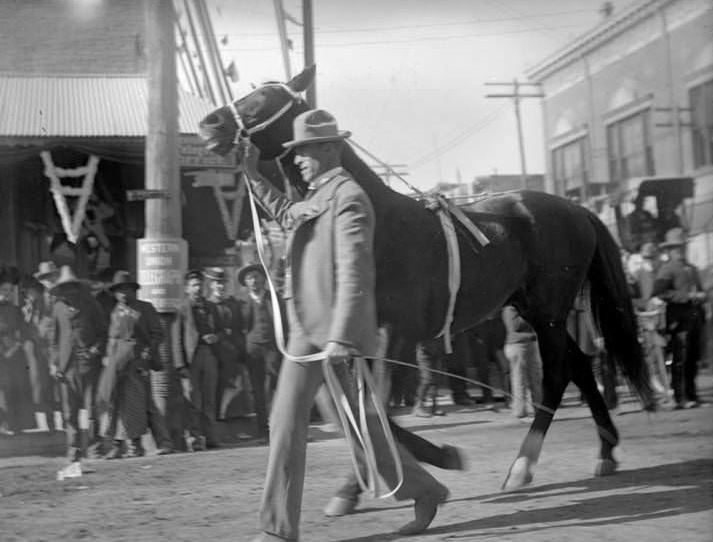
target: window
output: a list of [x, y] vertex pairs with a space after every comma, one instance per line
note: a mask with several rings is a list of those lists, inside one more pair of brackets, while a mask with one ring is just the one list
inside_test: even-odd
[[712, 80], [694, 87], [689, 90], [689, 100], [691, 111], [691, 133], [692, 139], [693, 161], [694, 167], [697, 168], [707, 165], [713, 165], [713, 80]]
[[552, 154], [553, 174], [556, 193], [568, 197], [577, 197], [582, 200], [586, 197], [582, 189], [587, 183], [588, 175], [585, 156], [585, 151], [586, 137], [580, 137], [580, 138], [553, 149]]
[[652, 144], [651, 143], [650, 114], [648, 109], [618, 121], [607, 126], [607, 146], [610, 183], [618, 183], [633, 177], [655, 175]]

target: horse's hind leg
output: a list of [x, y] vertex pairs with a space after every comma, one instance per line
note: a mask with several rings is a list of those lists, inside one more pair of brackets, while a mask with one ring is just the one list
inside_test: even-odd
[[532, 470], [539, 457], [545, 436], [551, 424], [555, 412], [561, 401], [565, 389], [569, 381], [569, 374], [565, 362], [566, 346], [566, 330], [563, 322], [557, 323], [553, 322], [542, 326], [537, 326], [536, 330], [543, 364], [543, 395], [542, 408], [536, 406], [535, 416], [528, 433], [522, 444], [517, 457], [511, 466], [502, 487], [503, 490], [510, 491], [518, 489], [530, 483], [533, 478]]
[[604, 399], [598, 389], [592, 370], [590, 360], [577, 348], [572, 339], [568, 337], [569, 350], [572, 354], [572, 380], [579, 388], [583, 394], [591, 411], [596, 424], [601, 444], [599, 458], [595, 470], [595, 476], [611, 475], [616, 471], [617, 463], [613, 456], [613, 450], [619, 441], [618, 432], [614, 426]]

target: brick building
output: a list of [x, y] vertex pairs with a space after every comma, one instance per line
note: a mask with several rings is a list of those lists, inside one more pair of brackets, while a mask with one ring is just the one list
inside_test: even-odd
[[542, 84], [547, 159], [546, 178], [548, 191], [590, 203], [598, 202], [597, 208], [611, 224], [613, 212], [604, 203], [610, 194], [628, 196], [643, 177], [692, 177], [695, 182], [695, 196], [680, 212], [689, 218], [690, 255], [701, 267], [713, 263], [713, 71], [713, 4], [708, 0], [640, 0], [607, 14], [599, 25], [528, 70], [529, 80]]

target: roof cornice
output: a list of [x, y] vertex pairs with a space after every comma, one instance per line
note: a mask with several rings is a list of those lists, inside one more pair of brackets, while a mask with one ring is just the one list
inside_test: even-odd
[[628, 6], [621, 11], [612, 15], [591, 30], [578, 37], [545, 59], [525, 71], [526, 76], [533, 81], [541, 81], [556, 71], [569, 64], [578, 60], [583, 56], [645, 19], [651, 16], [658, 10], [675, 1], [676, 0], [641, 0]]

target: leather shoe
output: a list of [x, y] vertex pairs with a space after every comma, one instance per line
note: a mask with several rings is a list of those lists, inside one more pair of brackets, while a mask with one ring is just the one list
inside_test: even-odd
[[156, 454], [157, 455], [166, 455], [173, 454], [174, 450], [170, 447], [161, 447], [157, 449]]
[[119, 446], [115, 446], [103, 457], [108, 460], [120, 459], [124, 457], [124, 453], [121, 447]]
[[403, 526], [398, 530], [399, 534], [408, 535], [413, 535], [418, 534], [426, 530], [433, 520], [437, 512], [438, 506], [447, 500], [449, 496], [449, 492], [446, 487], [442, 486], [433, 492], [427, 493], [422, 496], [415, 499], [414, 506], [415, 519]]
[[352, 499], [334, 495], [324, 508], [324, 514], [328, 517], [336, 517], [348, 515], [353, 513], [358, 504], [358, 498]]

